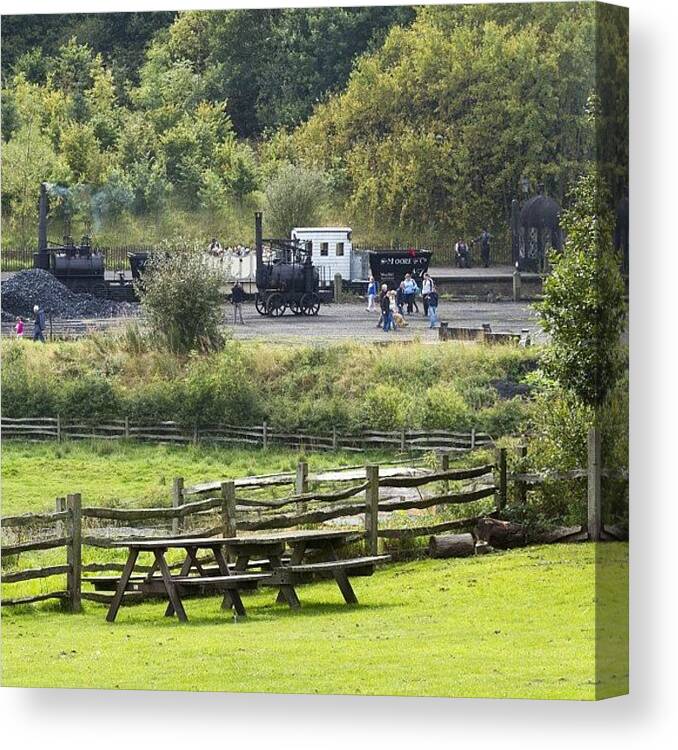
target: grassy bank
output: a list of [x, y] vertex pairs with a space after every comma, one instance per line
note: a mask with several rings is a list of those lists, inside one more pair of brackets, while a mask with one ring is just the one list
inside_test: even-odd
[[[627, 547], [621, 544], [587, 545], [541, 547], [463, 560], [427, 561], [389, 566], [354, 584], [361, 605], [349, 608], [342, 604], [335, 584], [327, 582], [300, 587], [302, 610], [296, 614], [273, 602], [275, 596], [268, 590], [247, 597], [248, 619], [234, 624], [230, 613], [220, 611], [217, 597], [187, 601], [188, 625], [181, 625], [162, 616], [164, 605], [156, 602], [122, 609], [115, 624], [106, 624], [104, 607], [86, 602], [84, 615], [68, 615], [48, 606], [3, 611], [3, 686], [20, 686], [312, 693], [344, 693], [396, 695], [591, 699], [626, 692], [628, 684], [627, 627]], [[611, 670], [603, 671], [595, 668], [596, 571], [606, 580], [606, 630], [599, 634], [607, 639]]]
[[251, 424], [267, 420], [273, 427], [327, 431], [334, 425], [340, 429], [420, 427], [458, 429], [476, 427], [495, 436], [519, 430], [525, 420], [528, 400], [515, 396], [517, 386], [536, 365], [538, 351], [506, 347], [483, 347], [452, 343], [436, 348], [416, 342], [383, 347], [347, 343], [319, 348], [300, 345], [275, 345], [253, 342], [227, 342], [221, 351], [208, 356], [179, 357], [152, 349], [140, 334], [132, 330], [120, 338], [97, 336], [84, 340], [37, 347], [26, 341], [4, 341], [2, 345], [2, 414], [11, 417], [55, 416], [100, 419], [128, 416], [140, 420], [177, 420], [187, 425], [216, 423]]

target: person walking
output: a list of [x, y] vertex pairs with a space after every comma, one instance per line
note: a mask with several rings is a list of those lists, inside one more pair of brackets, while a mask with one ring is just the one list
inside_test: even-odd
[[433, 281], [429, 273], [425, 273], [423, 276], [422, 287], [423, 309], [423, 314], [426, 318], [428, 315], [428, 298], [433, 288]]
[[393, 317], [391, 309], [391, 297], [387, 288], [385, 290], [382, 286], [382, 292], [380, 304], [383, 322], [383, 328], [384, 332], [388, 332], [393, 326]]
[[372, 312], [376, 310], [375, 304], [377, 297], [377, 284], [373, 276], [370, 276], [368, 285], [367, 294], [368, 303], [367, 306], [367, 311]]
[[24, 323], [23, 318], [19, 316], [16, 320], [15, 330], [17, 338], [22, 338], [24, 333]]
[[404, 315], [404, 306], [406, 302], [405, 281], [402, 281], [398, 287], [395, 299], [397, 310], [401, 316]]
[[237, 324], [239, 316], [240, 324], [244, 325], [244, 321], [242, 313], [242, 309], [245, 298], [244, 289], [238, 280], [232, 287], [231, 297], [234, 310], [233, 325]]
[[407, 304], [407, 314], [410, 315], [413, 310], [413, 301], [416, 293], [417, 287], [416, 283], [410, 273], [406, 273], [403, 284], [406, 306]]
[[428, 313], [430, 324], [429, 328], [435, 328], [438, 321], [437, 313], [438, 301], [439, 301], [438, 294], [434, 286], [429, 294], [428, 305]]
[[386, 284], [382, 284], [380, 293], [379, 298], [379, 302], [380, 316], [376, 327], [381, 328], [384, 322], [383, 301], [383, 297], [388, 295], [388, 287]]
[[34, 322], [33, 341], [40, 341], [45, 344], [45, 338], [44, 334], [46, 326], [45, 321], [45, 313], [38, 305], [34, 305], [33, 309], [34, 317]]

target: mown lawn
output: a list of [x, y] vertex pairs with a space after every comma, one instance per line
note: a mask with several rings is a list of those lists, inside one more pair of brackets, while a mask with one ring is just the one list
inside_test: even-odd
[[[2, 685], [30, 686], [229, 691], [588, 699], [624, 693], [628, 689], [627, 622], [627, 546], [622, 544], [542, 546], [464, 560], [430, 560], [390, 565], [377, 571], [373, 578], [354, 579], [361, 605], [350, 608], [342, 604], [335, 584], [326, 582], [300, 587], [302, 611], [294, 613], [274, 602], [271, 590], [247, 596], [248, 619], [235, 623], [230, 612], [221, 612], [218, 598], [188, 600], [186, 609], [191, 621], [185, 625], [163, 618], [162, 602], [122, 608], [115, 624], [106, 624], [104, 607], [88, 602], [82, 615], [65, 614], [49, 604], [2, 611]], [[595, 669], [596, 619], [604, 632], [608, 670]], [[596, 603], [596, 569], [599, 585]]]

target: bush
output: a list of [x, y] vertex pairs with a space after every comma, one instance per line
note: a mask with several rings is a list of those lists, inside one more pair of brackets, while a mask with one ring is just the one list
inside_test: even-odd
[[139, 294], [142, 308], [154, 334], [161, 343], [172, 352], [185, 353], [195, 349], [204, 351], [217, 347], [222, 340], [219, 327], [223, 319], [223, 312], [220, 292], [221, 278], [205, 264], [195, 248], [195, 252], [186, 251], [185, 247], [166, 256], [158, 255], [151, 258], [140, 281], [134, 283]]
[[182, 391], [178, 414], [179, 421], [203, 425], [219, 423], [253, 423], [261, 418], [260, 409], [252, 383], [237, 346], [232, 344], [220, 355], [192, 362], [186, 378], [180, 385]]
[[292, 165], [286, 165], [281, 168], [266, 190], [267, 208], [267, 221], [275, 236], [288, 237], [294, 227], [311, 225], [315, 223], [326, 193], [326, 180], [320, 172]]
[[391, 385], [379, 384], [369, 389], [366, 393], [364, 407], [362, 411], [363, 417], [363, 426], [368, 429], [385, 430], [390, 430], [406, 427], [406, 417], [410, 410], [411, 403], [408, 397], [396, 387]]
[[98, 420], [96, 419], [117, 418], [120, 414], [120, 400], [112, 385], [108, 380], [95, 376], [83, 376], [61, 383], [59, 388], [57, 412], [65, 417], [72, 418]]
[[424, 395], [421, 417], [421, 426], [425, 428], [455, 430], [464, 429], [471, 426], [472, 415], [464, 399], [454, 386], [439, 384], [427, 389]]

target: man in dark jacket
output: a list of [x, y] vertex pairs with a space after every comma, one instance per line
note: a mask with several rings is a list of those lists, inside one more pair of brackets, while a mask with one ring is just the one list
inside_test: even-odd
[[481, 256], [484, 267], [489, 267], [490, 263], [490, 240], [493, 237], [486, 228], [483, 228], [481, 235], [473, 240], [472, 244], [480, 242]]
[[233, 286], [232, 289], [231, 297], [234, 310], [234, 314], [233, 325], [237, 324], [239, 316], [240, 323], [244, 325], [242, 310], [243, 304], [245, 300], [245, 296], [244, 289], [238, 280]]
[[34, 325], [33, 340], [45, 343], [45, 339], [44, 335], [46, 327], [45, 315], [44, 311], [36, 304], [33, 309], [34, 317]]

